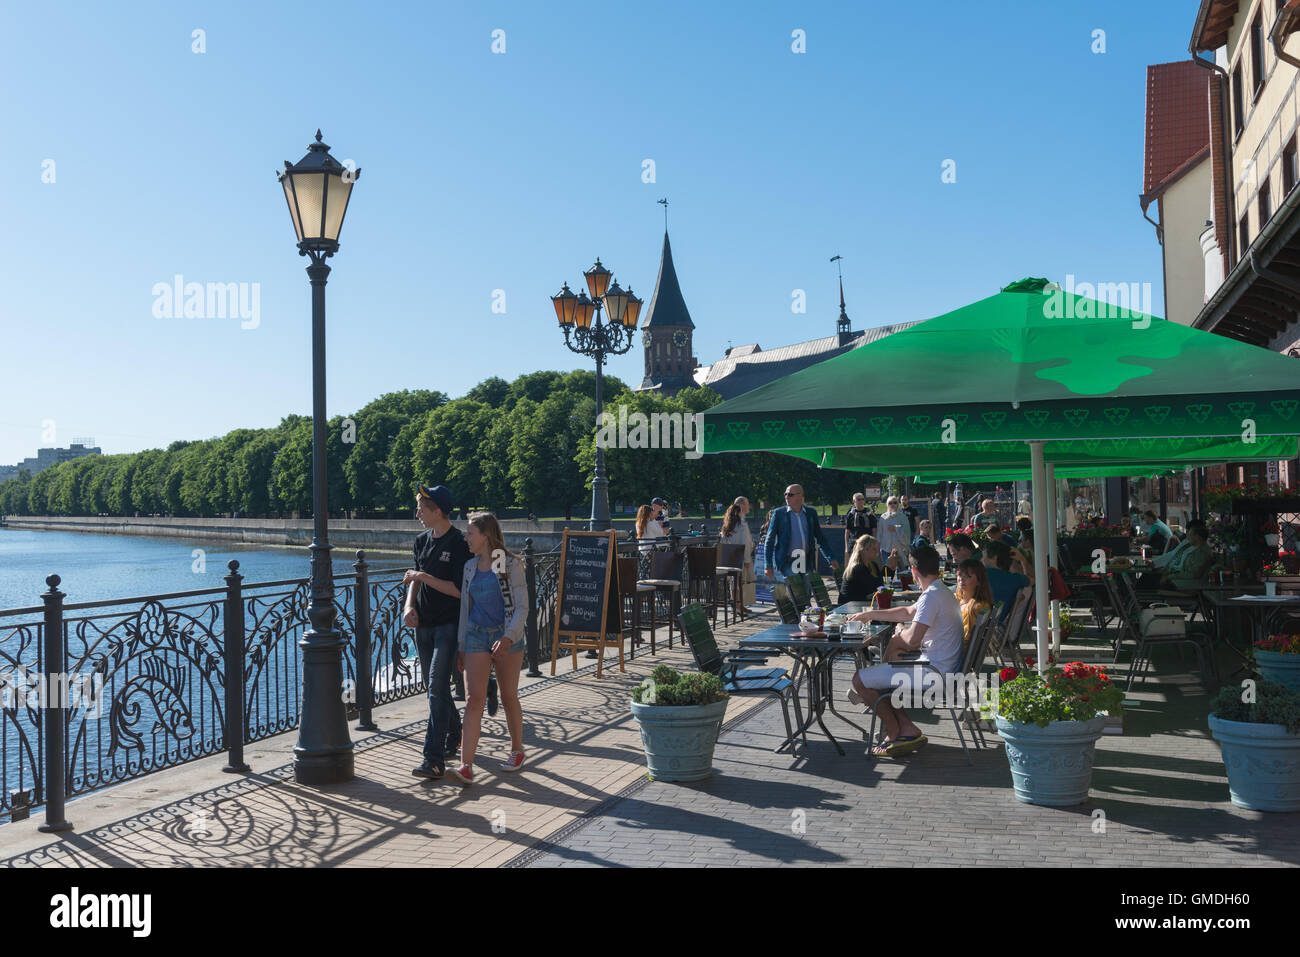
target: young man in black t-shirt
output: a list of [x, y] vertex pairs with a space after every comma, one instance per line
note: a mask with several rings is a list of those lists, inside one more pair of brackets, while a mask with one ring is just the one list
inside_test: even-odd
[[845, 529], [845, 561], [851, 555], [853, 546], [857, 539], [863, 535], [874, 535], [877, 527], [877, 517], [874, 511], [867, 508], [865, 494], [860, 492], [853, 495], [853, 507], [846, 513], [844, 521]]
[[428, 487], [420, 483], [417, 498], [417, 516], [427, 530], [417, 537], [414, 547], [414, 569], [406, 572], [403, 583], [408, 587], [403, 622], [416, 630], [416, 640], [423, 673], [427, 682], [430, 713], [423, 749], [423, 763], [411, 773], [421, 777], [439, 778], [444, 774], [446, 754], [455, 750], [461, 734], [461, 720], [451, 696], [450, 682], [456, 661], [461, 598], [460, 589], [464, 567], [470, 558], [470, 551], [462, 533], [451, 524], [452, 503], [450, 491], [444, 486]]

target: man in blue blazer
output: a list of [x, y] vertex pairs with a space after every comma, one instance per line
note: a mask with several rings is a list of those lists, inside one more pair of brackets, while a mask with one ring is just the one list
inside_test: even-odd
[[820, 553], [831, 568], [835, 570], [838, 566], [821, 542], [817, 515], [812, 509], [804, 506], [804, 495], [801, 485], [790, 485], [785, 492], [786, 505], [775, 508], [772, 513], [765, 542], [766, 574], [769, 578], [776, 578], [774, 569], [779, 569], [782, 580], [792, 574], [816, 571], [816, 554]]

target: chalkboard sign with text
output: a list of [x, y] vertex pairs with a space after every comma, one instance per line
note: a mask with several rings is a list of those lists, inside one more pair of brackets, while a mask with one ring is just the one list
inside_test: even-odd
[[[574, 668], [578, 667], [577, 654], [579, 649], [598, 649], [597, 677], [602, 677], [604, 648], [613, 643], [619, 647], [619, 671], [624, 671], [620, 605], [618, 591], [615, 531], [582, 532], [565, 529], [561, 544], [557, 593], [556, 626], [553, 643], [551, 673], [555, 674], [559, 650], [572, 650]], [[607, 637], [612, 630], [615, 638]]]

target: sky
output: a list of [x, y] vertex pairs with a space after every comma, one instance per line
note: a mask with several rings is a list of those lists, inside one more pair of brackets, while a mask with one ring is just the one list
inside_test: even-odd
[[[596, 256], [648, 303], [659, 267], [665, 196], [674, 257], [701, 364], [713, 362], [731, 342], [777, 346], [834, 333], [839, 297], [833, 255], [841, 254], [848, 311], [855, 329], [931, 317], [984, 297], [1020, 277], [1151, 284], [1153, 313], [1162, 314], [1161, 264], [1153, 227], [1141, 217], [1146, 65], [1185, 59], [1197, 0], [889, 4], [872, 2], [552, 3], [54, 3], [0, 5], [0, 342], [0, 465], [85, 435], [113, 454], [277, 424], [285, 414], [310, 414], [310, 289], [275, 171], [303, 156], [318, 127], [336, 158], [361, 168], [327, 287], [328, 415], [349, 414], [386, 391], [434, 388], [459, 397], [483, 378], [595, 365], [566, 349], [549, 299], [566, 281], [576, 292]], [[243, 283], [247, 317], [166, 317], [174, 277], [186, 283]], [[635, 386], [643, 376], [640, 340], [607, 371]], [[792, 312], [797, 289], [805, 291], [806, 313]]]

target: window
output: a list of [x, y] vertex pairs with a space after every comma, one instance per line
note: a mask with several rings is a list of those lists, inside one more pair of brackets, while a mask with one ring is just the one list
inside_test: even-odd
[[1251, 25], [1250, 32], [1250, 52], [1253, 75], [1253, 92], [1257, 98], [1264, 81], [1262, 10], [1257, 15]]
[[1239, 225], [1239, 238], [1238, 259], [1243, 258], [1250, 244], [1250, 240], [1248, 222], [1248, 213], [1242, 216]]
[[1272, 214], [1271, 201], [1270, 178], [1265, 178], [1261, 184], [1258, 196], [1258, 215], [1261, 228], [1270, 218]]
[[1294, 136], [1283, 152], [1281, 167], [1284, 194], [1289, 194], [1300, 179], [1300, 166], [1297, 162], [1297, 141]]
[[1242, 67], [1240, 61], [1232, 73], [1232, 101], [1234, 117], [1233, 121], [1236, 135], [1240, 135], [1244, 127], [1243, 113], [1242, 78]]

